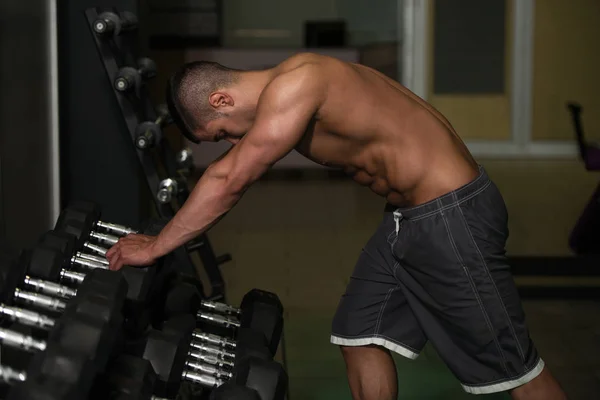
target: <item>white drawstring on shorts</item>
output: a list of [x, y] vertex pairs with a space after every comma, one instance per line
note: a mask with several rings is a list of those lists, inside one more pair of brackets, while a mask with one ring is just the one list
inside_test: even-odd
[[403, 217], [401, 212], [397, 210], [393, 212], [393, 216], [395, 223], [395, 229], [396, 235], [398, 235], [400, 227], [400, 222]]

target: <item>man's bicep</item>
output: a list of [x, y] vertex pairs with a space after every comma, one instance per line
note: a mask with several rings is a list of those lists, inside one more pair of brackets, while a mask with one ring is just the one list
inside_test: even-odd
[[311, 117], [295, 116], [288, 115], [289, 119], [285, 120], [285, 115], [280, 115], [264, 123], [256, 124], [248, 133], [232, 150], [232, 157], [234, 161], [232, 173], [232, 178], [237, 176], [250, 182], [257, 179], [273, 165], [293, 150], [301, 139], [304, 134]]
[[264, 91], [258, 106], [255, 122], [251, 129], [234, 147], [230, 155], [234, 162], [230, 177], [240, 180], [245, 186], [258, 178], [270, 167], [294, 149], [304, 135], [320, 104], [320, 96], [315, 92], [319, 90], [316, 84], [316, 80], [311, 78], [306, 71], [293, 71], [273, 81]]

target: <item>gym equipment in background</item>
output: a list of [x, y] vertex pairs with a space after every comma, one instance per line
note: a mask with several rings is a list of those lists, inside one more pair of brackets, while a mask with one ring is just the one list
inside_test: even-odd
[[[163, 135], [163, 128], [172, 123], [166, 107], [153, 105], [144, 82], [156, 75], [156, 65], [152, 59], [135, 56], [135, 47], [125, 34], [115, 35], [107, 35], [103, 25], [114, 24], [114, 32], [122, 23], [109, 21], [132, 20], [136, 19], [128, 14], [124, 15], [114, 8], [108, 9], [88, 8], [85, 15], [107, 77], [107, 84], [111, 87], [127, 132], [126, 141], [132, 144], [129, 148], [136, 156], [143, 172], [156, 209], [160, 217], [168, 219], [172, 218], [188, 197], [190, 192], [187, 181], [193, 168], [193, 162], [190, 151], [186, 149], [175, 152]], [[205, 233], [174, 252], [179, 261], [179, 265], [186, 273], [195, 275], [195, 267], [188, 253], [197, 252], [210, 282], [209, 296], [216, 300], [224, 300], [224, 282], [218, 266], [232, 259], [229, 254], [216, 256]], [[131, 35], [135, 35], [135, 31], [131, 31]]]
[[[591, 254], [600, 255], [600, 184], [599, 184], [583, 211], [572, 231], [569, 238], [569, 244], [572, 250], [577, 254]], [[600, 147], [596, 144], [588, 142], [585, 137], [581, 116], [583, 112], [583, 107], [577, 103], [573, 102], [568, 102], [567, 107], [571, 115], [581, 159], [584, 163], [586, 170], [591, 172], [600, 171]]]

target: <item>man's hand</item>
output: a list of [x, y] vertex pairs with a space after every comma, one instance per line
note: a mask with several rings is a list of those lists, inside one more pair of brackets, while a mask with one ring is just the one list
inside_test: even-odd
[[156, 258], [153, 251], [153, 247], [157, 237], [138, 234], [129, 234], [121, 239], [107, 251], [106, 256], [109, 262], [109, 269], [115, 271], [121, 269], [124, 265], [137, 266], [147, 266], [153, 264]]

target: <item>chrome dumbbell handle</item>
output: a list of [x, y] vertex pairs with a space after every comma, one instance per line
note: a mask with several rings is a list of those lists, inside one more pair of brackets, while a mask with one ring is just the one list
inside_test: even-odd
[[80, 266], [89, 269], [108, 269], [108, 265], [98, 263], [87, 259], [83, 259], [77, 256], [72, 256], [71, 259], [71, 264], [75, 266]]
[[67, 280], [71, 282], [77, 283], [79, 284], [83, 282], [85, 278], [85, 274], [83, 274], [78, 272], [62, 269], [60, 273], [61, 279], [62, 280]]
[[109, 265], [109, 261], [105, 258], [90, 254], [79, 252], [77, 252], [76, 255], [79, 259], [91, 261], [96, 263], [108, 266]]
[[27, 376], [25, 371], [21, 371], [15, 370], [7, 366], [0, 365], [0, 380], [6, 383], [11, 385], [15, 383], [22, 382], [26, 381]]
[[89, 237], [97, 240], [103, 243], [106, 243], [110, 245], [113, 245], [117, 243], [119, 239], [120, 238], [112, 235], [106, 234], [105, 234], [93, 231], [91, 231]]
[[238, 328], [240, 327], [240, 322], [224, 316], [216, 314], [209, 314], [201, 312], [196, 313], [198, 318], [227, 328], [233, 327]]
[[108, 249], [105, 248], [89, 242], [85, 242], [83, 246], [88, 249], [103, 256], [105, 256]]
[[240, 309], [224, 303], [208, 301], [204, 299], [201, 303], [201, 307], [211, 310], [215, 312], [225, 314], [238, 315], [242, 312]]
[[208, 354], [210, 354], [222, 359], [235, 359], [235, 354], [229, 352], [215, 346], [209, 344], [196, 342], [191, 341], [190, 346], [193, 350]]
[[233, 374], [229, 371], [218, 368], [213, 365], [191, 361], [187, 360], [185, 365], [190, 369], [198, 373], [209, 375], [221, 379], [225, 379], [227, 380], [232, 378]]
[[182, 374], [182, 378], [186, 380], [190, 381], [205, 387], [215, 388], [222, 385], [225, 382], [221, 380], [214, 377], [194, 372], [195, 371], [184, 370]]
[[55, 324], [55, 320], [42, 314], [27, 310], [2, 304], [0, 304], [0, 314], [12, 321], [18, 322], [24, 325], [50, 330]]
[[227, 347], [232, 349], [236, 349], [236, 342], [226, 338], [217, 335], [205, 333], [197, 330], [193, 332], [193, 337], [195, 341], [205, 342], [210, 344], [224, 348]]
[[104, 229], [113, 233], [124, 236], [130, 234], [134, 233], [138, 233], [137, 231], [132, 228], [127, 227], [120, 225], [101, 221], [97, 221], [96, 226]]
[[222, 359], [215, 356], [211, 354], [204, 353], [197, 351], [188, 351], [188, 358], [191, 358], [207, 364], [213, 365], [221, 369], [226, 368], [233, 368], [235, 364], [231, 361]]
[[76, 290], [67, 286], [62, 285], [52, 282], [44, 280], [36, 279], [29, 276], [26, 276], [24, 280], [24, 285], [31, 288], [36, 291], [52, 296], [60, 297], [65, 299], [69, 299], [75, 296], [77, 292]]
[[46, 348], [46, 341], [37, 340], [30, 336], [25, 335], [9, 330], [0, 328], [0, 342], [10, 347], [21, 349], [32, 352], [35, 351], [44, 351]]
[[23, 304], [39, 306], [39, 307], [50, 310], [60, 312], [64, 311], [66, 307], [66, 303], [58, 299], [38, 293], [23, 291], [17, 288], [14, 293], [14, 298]]

